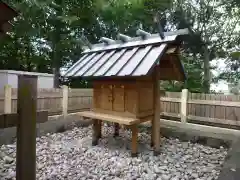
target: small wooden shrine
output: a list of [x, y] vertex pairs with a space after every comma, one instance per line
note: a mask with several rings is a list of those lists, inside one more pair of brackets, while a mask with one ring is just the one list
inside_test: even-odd
[[177, 80], [181, 81], [185, 80], [185, 76], [183, 67], [179, 59], [181, 40], [180, 36], [186, 34], [187, 30], [180, 30], [173, 32], [168, 32], [164, 33], [164, 37], [161, 37], [157, 34], [151, 34], [139, 29], [136, 33], [140, 36], [132, 38], [123, 34], [119, 34], [119, 39], [116, 41], [105, 37], [101, 38], [102, 43], [93, 45], [88, 49], [84, 51], [82, 57], [71, 67], [66, 71], [65, 76], [75, 78], [73, 77], [91, 78], [93, 82], [93, 108], [91, 111], [79, 112], [81, 116], [93, 119], [93, 139], [92, 144], [96, 145], [101, 135], [101, 124], [103, 120], [115, 123], [115, 136], [119, 135], [119, 124], [125, 125], [131, 129], [132, 133], [132, 156], [137, 156], [137, 150], [138, 124], [148, 121], [152, 122], [152, 145], [154, 145], [154, 155], [158, 154], [160, 146], [160, 93], [159, 80]]

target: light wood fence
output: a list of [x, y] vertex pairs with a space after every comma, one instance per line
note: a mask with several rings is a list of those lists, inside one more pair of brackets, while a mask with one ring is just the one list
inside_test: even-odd
[[240, 96], [236, 95], [211, 94], [197, 93], [190, 93], [185, 89], [181, 92], [166, 92], [161, 98], [161, 109], [162, 115], [169, 117], [178, 118], [183, 122], [187, 122], [185, 121], [196, 123], [211, 124], [229, 127], [231, 126], [235, 127], [240, 128]]
[[[233, 95], [211, 94], [191, 93], [185, 89], [181, 92], [165, 92], [165, 94], [161, 96], [161, 111], [162, 117], [172, 120], [180, 121], [183, 123], [188, 122], [195, 123], [199, 123], [217, 126], [235, 127], [240, 127], [240, 96]], [[92, 104], [92, 93], [93, 93], [91, 89], [70, 89], [66, 86], [62, 86], [64, 87], [60, 89], [38, 89], [38, 95], [37, 110], [47, 110], [49, 113], [49, 115], [53, 115], [60, 114], [66, 115], [69, 113], [76, 112], [84, 110], [91, 108]], [[13, 113], [17, 111], [17, 89], [13, 89], [7, 85], [4, 90], [0, 91], [0, 113]]]
[[[62, 87], [64, 88], [58, 89], [38, 89], [38, 93], [37, 108], [38, 111], [43, 110], [47, 110], [49, 113], [49, 115], [55, 115], [60, 114], [67, 115], [67, 113], [77, 112], [83, 110], [91, 108], [92, 100], [92, 90], [90, 89], [68, 89], [67, 85]], [[5, 86], [5, 87], [4, 91], [0, 91], [0, 113], [13, 113], [17, 112], [17, 89], [12, 88], [9, 86]]]

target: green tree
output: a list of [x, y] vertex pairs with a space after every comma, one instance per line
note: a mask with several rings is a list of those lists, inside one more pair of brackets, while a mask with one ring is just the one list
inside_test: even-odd
[[203, 88], [204, 92], [209, 92], [211, 80], [211, 69], [210, 62], [214, 59], [221, 57], [226, 57], [226, 47], [231, 43], [232, 37], [231, 39], [232, 34], [236, 29], [238, 18], [235, 18], [235, 13], [236, 13], [234, 9], [229, 9], [227, 2], [211, 0], [201, 0], [197, 1], [191, 0], [175, 0], [173, 4], [172, 11], [173, 12], [169, 19], [176, 28], [188, 28], [191, 34], [186, 39], [186, 48], [188, 48], [188, 53], [193, 55], [196, 60], [199, 59], [202, 61], [204, 74], [203, 83]]

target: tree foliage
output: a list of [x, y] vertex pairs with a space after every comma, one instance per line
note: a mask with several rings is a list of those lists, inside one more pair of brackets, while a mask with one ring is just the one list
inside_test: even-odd
[[[55, 86], [58, 87], [60, 82], [65, 82], [59, 76], [62, 67], [67, 67], [78, 60], [82, 50], [83, 45], [82, 36], [86, 37], [92, 43], [97, 43], [101, 36], [106, 36], [115, 39], [118, 33], [124, 33], [132, 36], [136, 36], [136, 29], [141, 28], [151, 33], [157, 33], [157, 29], [153, 20], [156, 13], [160, 14], [161, 20], [161, 24], [166, 31], [182, 28], [188, 28], [190, 31], [190, 35], [184, 38], [184, 50], [181, 57], [187, 73], [188, 78], [185, 84], [172, 82], [164, 83], [164, 87], [169, 90], [181, 90], [181, 88], [186, 87], [193, 91], [199, 92], [203, 91], [208, 92], [212, 81], [211, 74], [211, 61], [221, 58], [225, 58], [229, 68], [214, 80], [223, 79], [234, 82], [238, 81], [239, 77], [240, 66], [238, 53], [240, 41], [239, 34], [240, 29], [239, 25], [240, 11], [238, 0], [160, 0], [85, 0], [78, 1], [68, 0], [17, 0], [5, 1], [21, 13], [13, 21], [14, 28], [9, 35], [0, 41], [0, 65], [1, 69], [9, 69], [55, 73]], [[71, 84], [75, 87], [79, 86], [84, 87], [92, 85], [82, 80], [74, 80]]]

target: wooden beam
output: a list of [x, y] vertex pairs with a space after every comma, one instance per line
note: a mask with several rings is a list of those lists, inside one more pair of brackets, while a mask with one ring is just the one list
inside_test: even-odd
[[96, 146], [98, 143], [99, 137], [100, 139], [99, 132], [100, 134], [99, 127], [99, 122], [96, 118], [93, 122], [92, 127], [92, 146]]
[[114, 137], [118, 137], [119, 136], [119, 132], [120, 126], [118, 123], [114, 123]]
[[153, 131], [154, 133], [155, 122], [154, 124], [155, 120], [155, 116], [153, 116], [151, 121], [152, 125], [151, 130], [152, 131], [151, 136], [151, 145], [150, 143], [151, 147], [155, 148], [154, 147], [154, 141], [155, 137], [154, 139], [154, 135]]
[[36, 180], [36, 128], [37, 106], [37, 76], [23, 75], [18, 76], [18, 95], [17, 110], [18, 114], [17, 135], [17, 148], [16, 169], [16, 180]]
[[4, 128], [4, 114], [0, 114], [0, 129], [3, 128]]
[[[16, 127], [18, 124], [18, 114], [16, 113], [12, 113], [8, 114], [0, 114], [0, 117], [2, 121], [0, 123], [0, 130], [1, 128], [5, 128]], [[47, 121], [48, 121], [48, 111], [38, 111], [37, 113], [37, 117], [36, 122], [39, 123], [43, 123]]]
[[188, 111], [187, 113], [188, 108], [187, 104], [188, 98], [188, 89], [183, 89], [181, 95], [181, 111], [180, 109], [181, 117], [181, 122], [186, 123], [187, 121], [187, 115]]
[[[221, 119], [217, 118], [204, 117], [189, 115], [188, 114], [187, 118], [189, 121], [197, 121], [207, 123], [219, 124], [226, 125], [236, 126], [240, 126], [240, 121], [236, 120]], [[181, 118], [181, 115], [177, 113], [173, 113], [163, 112], [159, 115], [164, 116], [166, 116], [174, 118]], [[191, 122], [193, 123], [195, 122]]]
[[127, 125], [131, 125], [133, 124], [140, 123], [140, 119], [124, 117], [117, 115], [113, 115], [101, 113], [89, 111], [85, 111], [81, 112], [78, 112], [78, 115], [89, 118], [93, 119], [94, 121], [98, 119], [105, 121]]
[[[213, 100], [215, 101], [211, 100], [201, 100], [193, 99], [189, 99], [188, 102], [189, 104], [193, 104], [210, 105], [220, 106], [231, 107], [240, 107], [240, 103], [236, 101], [235, 102], [233, 101], [221, 101]], [[181, 100], [180, 98], [161, 97], [160, 99], [161, 101], [170, 102], [179, 102], [180, 104]]]
[[10, 85], [5, 85], [4, 88], [4, 113], [11, 113], [12, 101], [12, 89]]
[[102, 136], [102, 120], [98, 120], [98, 138], [101, 138]]
[[156, 67], [154, 74], [154, 96], [152, 97], [156, 97], [154, 99], [154, 118], [152, 126], [152, 131], [153, 135], [152, 135], [154, 139], [154, 155], [158, 155], [159, 154], [160, 146], [160, 86], [159, 77], [159, 73]]
[[132, 150], [131, 155], [133, 157], [137, 157], [138, 153], [138, 147], [137, 149], [138, 143], [138, 129], [137, 125], [132, 125], [131, 128], [132, 133], [131, 152]]
[[62, 103], [62, 112], [64, 117], [66, 117], [68, 113], [68, 93], [69, 89], [68, 91], [68, 86], [64, 85], [62, 89], [63, 94]]

